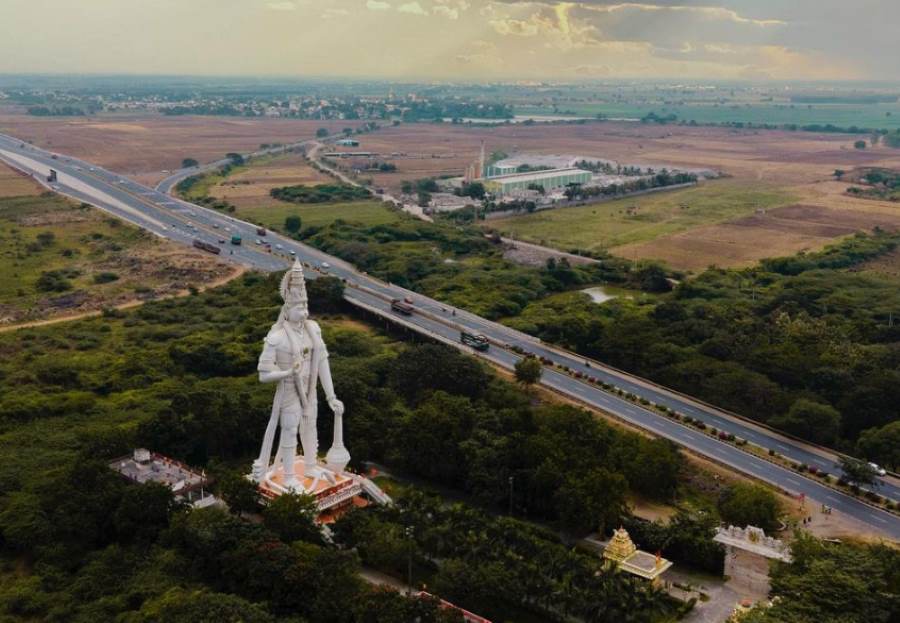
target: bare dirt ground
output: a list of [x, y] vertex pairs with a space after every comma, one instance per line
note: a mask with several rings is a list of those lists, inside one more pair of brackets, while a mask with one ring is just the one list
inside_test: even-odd
[[518, 152], [579, 155], [613, 159], [629, 164], [719, 169], [732, 176], [790, 185], [817, 181], [826, 178], [837, 168], [849, 169], [860, 166], [889, 166], [900, 163], [900, 151], [881, 147], [864, 150], [853, 149], [854, 135], [706, 127], [668, 126], [608, 122], [579, 125], [509, 125], [485, 128], [443, 124], [403, 124], [360, 137], [360, 146], [341, 150], [377, 152], [379, 158], [397, 165], [397, 172], [371, 174], [380, 184], [396, 190], [401, 180], [446, 174], [461, 175], [467, 165], [477, 159], [481, 140], [485, 141], [487, 152], [502, 151], [511, 154]]
[[[99, 316], [103, 313], [101, 309], [96, 309], [39, 320], [31, 321], [8, 325], [0, 325], [0, 333], [24, 328], [42, 326], [86, 318]], [[246, 266], [232, 264], [230, 273], [224, 274], [220, 277], [198, 286], [198, 291], [203, 291], [223, 285], [247, 272]], [[119, 310], [127, 310], [144, 304], [147, 300], [141, 299], [132, 299], [121, 303], [103, 307]], [[192, 292], [188, 289], [171, 292], [165, 295], [154, 297], [154, 300], [158, 300], [189, 295]]]
[[[183, 295], [192, 287], [201, 289], [222, 283], [241, 274], [242, 270], [211, 255], [146, 234], [93, 208], [84, 209], [53, 194], [44, 195], [45, 188], [7, 166], [0, 165], [0, 257], [0, 330], [23, 325], [65, 320], [97, 314], [104, 308], [133, 306], [147, 300]], [[73, 270], [79, 272], [71, 290], [64, 292], [40, 292], [35, 289], [35, 281], [42, 271]], [[42, 232], [50, 232], [56, 237], [48, 248], [32, 249], [24, 246]], [[111, 283], [96, 283], [92, 277], [103, 272], [114, 273], [117, 278]]]
[[24, 114], [0, 114], [0, 131], [44, 148], [84, 159], [145, 183], [154, 183], [166, 176], [160, 171], [179, 169], [182, 159], [189, 157], [204, 162], [222, 158], [228, 152], [245, 152], [255, 150], [263, 143], [288, 143], [315, 137], [316, 129], [323, 127], [335, 132], [345, 127], [355, 127], [360, 122], [254, 118], [112, 114], [89, 117], [37, 117]]
[[272, 204], [284, 205], [284, 203], [271, 197], [270, 192], [273, 188], [293, 185], [329, 183], [333, 180], [328, 176], [312, 168], [300, 154], [292, 154], [287, 156], [270, 159], [263, 163], [254, 162], [253, 166], [229, 176], [210, 190], [210, 196], [226, 200], [239, 208], [256, 208]]
[[45, 189], [29, 176], [4, 164], [0, 164], [0, 197], [32, 196], [38, 194]]
[[651, 257], [662, 260], [675, 267], [691, 270], [702, 270], [711, 265], [726, 267], [749, 266], [764, 258], [789, 255], [802, 251], [817, 250], [841, 237], [860, 231], [867, 231], [877, 227], [890, 230], [900, 229], [900, 209], [896, 208], [891, 212], [859, 209], [852, 204], [841, 207], [827, 207], [820, 205], [797, 204], [738, 219], [722, 224], [705, 226], [667, 236], [649, 242], [613, 248], [613, 252], [624, 257]]

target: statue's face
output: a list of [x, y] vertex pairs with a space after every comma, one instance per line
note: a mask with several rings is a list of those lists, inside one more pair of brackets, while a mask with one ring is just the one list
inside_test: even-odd
[[295, 304], [288, 309], [286, 318], [293, 323], [298, 323], [306, 320], [309, 316], [308, 310], [306, 304]]

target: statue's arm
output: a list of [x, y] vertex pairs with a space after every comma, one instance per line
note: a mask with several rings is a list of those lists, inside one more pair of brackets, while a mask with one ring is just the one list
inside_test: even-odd
[[263, 383], [270, 383], [282, 380], [292, 375], [294, 371], [293, 369], [281, 370], [277, 367], [275, 360], [275, 347], [268, 339], [264, 339], [264, 347], [259, 359], [258, 366], [259, 380]]
[[343, 414], [343, 405], [337, 398], [335, 394], [329, 361], [328, 351], [321, 337], [321, 332], [317, 324], [313, 330], [318, 343], [317, 345], [319, 352], [318, 377], [321, 383], [326, 399], [330, 407], [334, 412]]

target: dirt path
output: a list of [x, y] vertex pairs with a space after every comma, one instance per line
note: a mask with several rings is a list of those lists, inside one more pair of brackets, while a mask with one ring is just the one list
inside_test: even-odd
[[[101, 310], [94, 310], [80, 313], [41, 320], [29, 321], [0, 327], [0, 333], [26, 328], [38, 327], [100, 316], [104, 312]], [[243, 275], [248, 269], [242, 265], [235, 265], [230, 274], [198, 287], [200, 292], [223, 285]], [[181, 290], [176, 293], [148, 300], [134, 299], [112, 307], [116, 310], [125, 310], [137, 307], [147, 302], [163, 300], [190, 295], [190, 290]]]

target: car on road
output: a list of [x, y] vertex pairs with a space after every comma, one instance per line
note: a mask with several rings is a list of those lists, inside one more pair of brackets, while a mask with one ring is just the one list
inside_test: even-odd
[[330, 264], [327, 262], [323, 261], [320, 266], [324, 269], [328, 269], [330, 268]]
[[256, 239], [255, 242], [257, 245], [261, 245], [262, 243], [263, 242], [259, 239]]
[[218, 242], [221, 244], [223, 244], [227, 241], [226, 240], [221, 238], [219, 240], [218, 238]]
[[868, 465], [872, 470], [875, 473], [879, 476], [886, 476], [886, 470], [877, 464], [869, 461]]
[[290, 252], [291, 257], [292, 256], [296, 256], [296, 252], [292, 250]]
[[276, 244], [275, 247], [276, 249], [280, 250], [284, 247], [280, 244]]
[[219, 224], [217, 223], [213, 223], [212, 227], [217, 229], [219, 228]]

